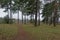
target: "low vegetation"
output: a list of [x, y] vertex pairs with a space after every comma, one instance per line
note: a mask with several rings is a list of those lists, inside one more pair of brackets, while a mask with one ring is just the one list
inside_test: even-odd
[[13, 24], [0, 24], [0, 40], [13, 40], [16, 35], [18, 30], [17, 25]]
[[50, 26], [45, 24], [41, 24], [40, 26], [36, 27], [32, 26], [34, 25], [29, 24], [27, 25], [23, 25], [23, 27], [25, 30], [26, 31], [29, 33], [31, 33], [31, 38], [34, 40], [60, 40], [60, 25], [57, 25], [57, 27], [53, 27], [53, 25]]
[[[52, 24], [51, 26], [44, 24], [39, 25], [41, 26], [34, 27], [34, 25], [30, 24], [23, 24], [23, 27], [24, 31], [25, 31], [30, 34], [30, 38], [33, 40], [60, 40], [60, 25], [58, 25], [55, 27], [54, 28]], [[0, 24], [0, 40], [16, 40], [13, 38], [15, 38], [18, 32], [18, 28], [16, 24]]]

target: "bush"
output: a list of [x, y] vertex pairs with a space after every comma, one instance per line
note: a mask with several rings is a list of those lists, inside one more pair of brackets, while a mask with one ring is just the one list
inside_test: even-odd
[[8, 15], [4, 17], [4, 23], [10, 24], [8, 23], [12, 24], [13, 22], [13, 20], [8, 18], [10, 17]]

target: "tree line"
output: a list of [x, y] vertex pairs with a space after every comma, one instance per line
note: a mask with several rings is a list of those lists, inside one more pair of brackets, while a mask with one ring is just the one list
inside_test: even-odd
[[[30, 16], [28, 15], [32, 16], [30, 18], [31, 22], [30, 20], [31, 23], [34, 22], [35, 27], [36, 26], [40, 25], [40, 14], [41, 14], [43, 15], [41, 16], [45, 19], [42, 20], [42, 22], [50, 25], [53, 24], [55, 27], [58, 22], [59, 18], [58, 10], [60, 10], [60, 0], [55, 0], [51, 2], [46, 4], [43, 7], [40, 5], [43, 5], [41, 0], [0, 0], [0, 8], [6, 9], [3, 11], [8, 13], [8, 17], [7, 23], [11, 24], [12, 20], [12, 14], [17, 13], [18, 15], [17, 14], [18, 18], [18, 24], [19, 22], [19, 15], [20, 17], [19, 13], [21, 10], [22, 14], [22, 24], [23, 22], [23, 15], [25, 15], [25, 24], [26, 22], [26, 16]], [[35, 19], [33, 20], [33, 18], [32, 18], [35, 14]], [[41, 8], [42, 10], [43, 9], [42, 12], [43, 13], [40, 13]], [[7, 17], [5, 17], [5, 21], [6, 19]], [[38, 19], [37, 21], [37, 17], [39, 17]], [[10, 16], [10, 17], [9, 18], [9, 16]]]

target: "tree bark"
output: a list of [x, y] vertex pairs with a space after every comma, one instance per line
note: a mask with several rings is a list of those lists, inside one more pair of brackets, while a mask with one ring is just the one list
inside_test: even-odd
[[39, 11], [39, 16], [38, 25], [40, 25], [40, 13]]
[[11, 1], [13, 0], [10, 0], [10, 18], [9, 22], [11, 25], [12, 21], [12, 16], [11, 5]]
[[37, 0], [35, 0], [36, 2], [36, 7], [35, 18], [35, 28], [37, 25]]
[[30, 21], [32, 24], [33, 21], [32, 16], [33, 18], [33, 14], [31, 14], [30, 19], [31, 19]]
[[19, 23], [19, 9], [18, 11], [18, 25]]
[[25, 25], [26, 23], [26, 16], [25, 14], [24, 23]]
[[22, 13], [22, 25], [23, 23], [23, 11]]
[[54, 28], [56, 26], [56, 22], [57, 14], [57, 9], [58, 5], [57, 7], [57, 1], [55, 0], [55, 4], [54, 7], [55, 5], [54, 11], [53, 22]]

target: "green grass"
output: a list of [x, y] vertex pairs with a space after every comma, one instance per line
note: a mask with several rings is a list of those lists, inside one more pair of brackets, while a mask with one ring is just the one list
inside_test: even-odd
[[53, 25], [50, 26], [45, 24], [41, 24], [41, 26], [35, 27], [33, 25], [29, 24], [27, 25], [23, 25], [23, 27], [25, 30], [26, 31], [30, 33], [31, 34], [31, 38], [34, 40], [60, 40], [60, 25], [58, 25], [55, 27], [51, 26]]
[[[60, 25], [58, 25], [55, 27], [51, 26], [53, 25], [50, 26], [45, 24], [41, 24], [41, 26], [34, 27], [32, 24], [25, 24], [27, 25], [23, 25], [23, 29], [30, 34], [31, 39], [36, 40], [60, 40]], [[16, 24], [0, 24], [0, 40], [13, 40], [13, 39], [16, 35], [18, 31], [18, 28]]]
[[0, 24], [0, 40], [13, 40], [13, 37], [16, 36], [18, 30], [17, 25], [13, 24]]

